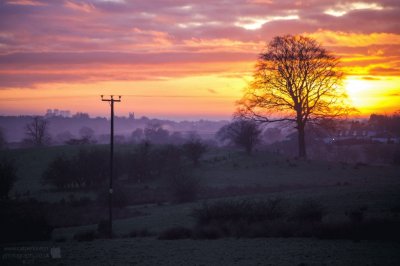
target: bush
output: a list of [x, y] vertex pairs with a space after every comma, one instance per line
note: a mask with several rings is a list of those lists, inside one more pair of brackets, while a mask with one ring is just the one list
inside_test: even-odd
[[74, 234], [73, 239], [80, 242], [85, 241], [93, 241], [96, 237], [96, 231], [94, 230], [84, 230], [86, 231], [81, 231]]
[[192, 214], [196, 219], [197, 225], [195, 232], [195, 236], [199, 238], [208, 238], [208, 234], [217, 237], [225, 236], [228, 237], [248, 237], [252, 238], [257, 237], [310, 237], [314, 236], [314, 229], [317, 223], [321, 221], [324, 214], [322, 206], [316, 202], [309, 200], [304, 202], [292, 209], [292, 212], [287, 212], [288, 207], [281, 199], [270, 199], [266, 201], [242, 200], [244, 201], [217, 202], [211, 205], [204, 204], [202, 208], [194, 210]]
[[393, 164], [396, 165], [400, 165], [400, 147], [396, 147], [398, 148], [394, 151], [393, 158]]
[[151, 169], [156, 165], [153, 161], [153, 156], [154, 152], [151, 144], [146, 141], [137, 146], [137, 148], [132, 154], [128, 154], [126, 163], [127, 173], [129, 178], [134, 181], [140, 182], [144, 182], [150, 180], [154, 178], [154, 169]]
[[72, 185], [71, 176], [75, 175], [74, 170], [71, 163], [68, 159], [63, 156], [59, 156], [54, 159], [48, 166], [43, 175], [43, 183], [52, 185], [59, 189], [65, 189]]
[[267, 201], [251, 201], [247, 200], [243, 201], [218, 202], [211, 205], [203, 205], [203, 207], [199, 209], [195, 209], [192, 215], [196, 218], [199, 225], [204, 225], [216, 222], [232, 222], [243, 221], [250, 223], [268, 221], [279, 219], [285, 215], [282, 201], [279, 199], [271, 199]]
[[168, 183], [169, 181], [169, 188], [172, 195], [173, 201], [180, 203], [187, 202], [191, 202], [197, 199], [197, 197], [200, 187], [200, 180], [197, 178], [186, 172], [182, 171], [182, 172], [175, 175], [169, 178]]
[[318, 202], [313, 200], [305, 200], [297, 206], [296, 206], [293, 214], [291, 218], [295, 221], [300, 222], [312, 222], [310, 223], [320, 222], [325, 215], [324, 207]]
[[[127, 189], [123, 188], [120, 186], [116, 186], [113, 188], [112, 199], [112, 203], [113, 207], [119, 208], [123, 208], [129, 205], [128, 194]], [[109, 189], [105, 189], [107, 190], [103, 190], [97, 194], [97, 202], [102, 206], [108, 206], [109, 202]]]
[[361, 223], [364, 219], [365, 215], [365, 211], [368, 209], [365, 207], [361, 207], [349, 211], [345, 213], [347, 217], [352, 221], [350, 222], [357, 223]]
[[400, 238], [400, 222], [397, 218], [387, 219], [378, 219], [366, 220], [364, 214], [366, 207], [355, 209], [347, 213], [350, 220], [338, 222], [324, 222], [322, 218], [325, 214], [324, 209], [320, 203], [312, 200], [308, 200], [304, 201], [292, 208], [290, 212], [286, 213], [280, 200], [271, 200], [269, 201], [245, 201], [217, 202], [211, 205], [205, 205], [201, 208], [193, 210], [193, 215], [196, 219], [197, 224], [192, 233], [192, 237], [196, 239], [214, 239], [222, 237], [244, 237], [248, 238], [265, 237], [316, 237], [324, 239], [383, 240], [393, 240], [398, 241]]
[[195, 229], [193, 233], [193, 238], [196, 239], [207, 239], [211, 240], [218, 239], [224, 236], [228, 236], [230, 235], [225, 233], [227, 232], [223, 232], [216, 226], [200, 226], [196, 228]]
[[136, 230], [132, 230], [128, 235], [128, 237], [134, 238], [139, 237], [149, 237], [155, 235], [146, 228], [142, 228], [144, 229]]
[[45, 206], [42, 204], [35, 201], [27, 202], [5, 201], [0, 201], [0, 236], [1, 234], [0, 242], [36, 241], [48, 240], [51, 238], [52, 226], [49, 224], [45, 214]]
[[195, 238], [215, 239], [224, 236], [228, 237], [232, 236], [237, 237], [267, 237], [274, 236], [277, 231], [277, 226], [285, 222], [286, 214], [283, 201], [279, 199], [271, 199], [266, 201], [253, 201], [249, 200], [224, 202], [226, 201], [217, 202], [211, 205], [204, 204], [202, 208], [194, 210], [192, 214], [195, 218], [197, 222], [197, 226], [195, 232]]
[[207, 150], [207, 149], [206, 145], [202, 143], [199, 139], [192, 139], [183, 144], [183, 151], [186, 157], [190, 160], [191, 160], [194, 165], [198, 165], [200, 159]]
[[160, 233], [158, 239], [165, 240], [171, 240], [184, 239], [191, 238], [192, 236], [192, 230], [189, 229], [185, 227], [175, 227], [167, 229]]
[[376, 219], [365, 221], [358, 223], [349, 222], [321, 224], [317, 227], [315, 231], [318, 238], [325, 239], [340, 239], [363, 240], [372, 240], [399, 241], [400, 237], [400, 221], [396, 220]]
[[109, 167], [107, 153], [101, 150], [87, 150], [81, 149], [77, 155], [71, 158], [67, 158], [66, 156], [60, 156], [55, 158], [48, 166], [43, 175], [43, 182], [54, 186], [59, 189], [93, 187], [98, 186], [108, 179]]
[[7, 199], [12, 188], [17, 179], [16, 170], [14, 163], [10, 160], [6, 158], [2, 158], [0, 162], [0, 199]]
[[104, 219], [100, 221], [97, 226], [97, 231], [100, 237], [105, 237], [109, 236], [110, 230], [109, 224], [109, 220], [106, 220]]
[[75, 198], [73, 194], [71, 194], [69, 198], [69, 202], [68, 202], [70, 206], [75, 207], [84, 207], [90, 205], [92, 202], [91, 198], [90, 198], [86, 196], [81, 197], [78, 199]]

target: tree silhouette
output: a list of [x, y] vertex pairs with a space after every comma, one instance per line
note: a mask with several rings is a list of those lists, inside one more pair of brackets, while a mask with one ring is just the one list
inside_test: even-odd
[[187, 158], [192, 161], [195, 166], [197, 166], [199, 162], [200, 159], [207, 150], [207, 148], [205, 144], [203, 144], [199, 138], [191, 138], [182, 145], [184, 154], [185, 154]]
[[48, 132], [48, 127], [49, 125], [47, 120], [41, 117], [37, 116], [33, 118], [32, 122], [28, 123], [25, 127], [26, 132], [25, 133], [28, 138], [28, 142], [29, 140], [33, 145], [37, 146], [41, 146], [47, 144], [50, 140], [50, 136]]
[[255, 121], [238, 119], [231, 123], [224, 126], [216, 133], [217, 138], [223, 141], [227, 140], [232, 143], [236, 145], [244, 148], [249, 155], [252, 151], [256, 144], [260, 142], [261, 131]]
[[157, 144], [164, 144], [168, 142], [169, 132], [168, 130], [163, 129], [161, 124], [157, 123], [149, 123], [144, 130], [144, 135], [146, 140], [152, 143]]
[[79, 130], [79, 135], [81, 136], [81, 140], [85, 143], [94, 143], [96, 142], [95, 137], [95, 132], [92, 128], [85, 126]]
[[16, 170], [17, 172], [16, 166], [15, 168], [14, 162], [9, 159], [5, 158], [2, 158], [0, 162], [0, 199], [7, 199], [12, 188], [17, 179]]
[[6, 142], [5, 135], [3, 130], [4, 129], [0, 127], [0, 150], [4, 148], [6, 146]]
[[306, 157], [305, 128], [309, 121], [315, 121], [322, 118], [332, 118], [345, 115], [352, 109], [346, 104], [346, 94], [342, 84], [342, 74], [338, 68], [339, 60], [319, 44], [316, 40], [302, 36], [276, 36], [267, 46], [265, 51], [260, 54], [257, 64], [252, 84], [248, 87], [243, 97], [238, 103], [238, 111], [236, 115], [257, 121], [267, 123], [283, 121], [293, 122], [298, 133], [299, 157]]

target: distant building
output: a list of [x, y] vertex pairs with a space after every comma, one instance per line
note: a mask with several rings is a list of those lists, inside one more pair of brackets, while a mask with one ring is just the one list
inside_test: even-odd
[[51, 109], [47, 109], [45, 116], [46, 118], [57, 117], [70, 117], [70, 111], [68, 110]]

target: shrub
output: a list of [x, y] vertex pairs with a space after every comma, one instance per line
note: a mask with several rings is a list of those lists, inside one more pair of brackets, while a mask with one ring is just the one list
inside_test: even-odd
[[365, 212], [368, 209], [365, 207], [361, 207], [349, 211], [345, 213], [348, 218], [354, 223], [359, 223], [363, 221], [364, 220]]
[[304, 201], [295, 207], [294, 211], [291, 218], [295, 221], [300, 222], [310, 222], [312, 223], [317, 222], [321, 222], [322, 219], [325, 215], [325, 211], [323, 206], [318, 202], [314, 200], [309, 199]]
[[175, 227], [167, 229], [160, 233], [158, 239], [165, 240], [169, 240], [186, 239], [192, 237], [192, 230], [185, 227], [184, 227], [178, 226], [180, 227]]
[[168, 178], [169, 186], [173, 200], [178, 203], [189, 202], [196, 200], [200, 187], [200, 182], [199, 178], [195, 177], [188, 173], [182, 170], [182, 172]]
[[0, 199], [7, 199], [12, 188], [17, 179], [16, 170], [14, 163], [10, 160], [6, 158], [2, 158], [0, 162]]
[[[116, 186], [113, 188], [112, 199], [112, 203], [113, 207], [122, 208], [123, 208], [129, 205], [128, 194], [127, 189], [123, 188], [120, 186]], [[102, 206], [108, 206], [109, 202], [109, 189], [108, 189], [100, 191], [97, 195], [97, 202]]]
[[69, 199], [69, 202], [70, 206], [75, 207], [82, 207], [90, 205], [92, 202], [91, 198], [90, 198], [86, 196], [81, 197], [78, 199], [77, 199], [71, 194], [72, 195]]
[[[193, 211], [193, 215], [196, 219], [197, 224], [192, 233], [192, 237], [196, 239], [214, 239], [222, 237], [245, 237], [249, 238], [262, 237], [316, 237], [324, 239], [381, 240], [390, 240], [398, 241], [400, 238], [400, 222], [397, 218], [387, 219], [377, 219], [365, 220], [364, 213], [367, 207], [363, 207], [349, 211], [347, 214], [351, 220], [336, 222], [323, 221], [323, 217], [325, 213], [324, 209], [320, 203], [312, 200], [306, 200], [295, 206], [289, 214], [285, 212], [280, 200], [270, 200], [270, 205], [265, 201], [243, 201], [217, 202], [210, 205], [204, 205], [200, 208]], [[265, 206], [276, 206], [272, 209], [280, 210], [274, 215], [264, 215], [265, 211], [272, 208]]]
[[85, 241], [93, 241], [96, 237], [96, 231], [94, 230], [84, 230], [86, 231], [81, 231], [74, 234], [73, 239], [80, 242]]
[[65, 242], [67, 241], [67, 238], [64, 236], [61, 236], [54, 238], [54, 241], [58, 243]]
[[141, 182], [149, 180], [154, 178], [154, 173], [151, 167], [155, 165], [153, 162], [153, 150], [150, 142], [146, 141], [137, 146], [137, 149], [132, 153], [128, 155], [128, 161], [127, 172], [130, 179], [136, 181]]
[[107, 179], [109, 171], [107, 152], [100, 150], [86, 150], [82, 149], [76, 156], [69, 158], [62, 156], [56, 157], [48, 166], [43, 175], [43, 182], [52, 185], [59, 189], [90, 187], [98, 186]]
[[134, 238], [139, 237], [149, 237], [154, 235], [154, 233], [150, 232], [147, 228], [143, 228], [139, 230], [132, 230], [128, 235], [128, 237]]
[[72, 166], [76, 169], [74, 178], [76, 183], [80, 187], [93, 187], [101, 185], [104, 181], [108, 179], [109, 175], [109, 166], [108, 153], [106, 150], [96, 149], [87, 150], [85, 149], [81, 149], [76, 157], [72, 158]]
[[109, 226], [109, 220], [102, 219], [97, 225], [97, 231], [100, 237], [105, 237], [109, 236], [110, 227]]
[[193, 162], [194, 165], [198, 165], [198, 163], [200, 159], [206, 151], [207, 149], [206, 145], [202, 143], [199, 139], [192, 139], [183, 144], [183, 151], [186, 157]]
[[218, 239], [224, 236], [229, 236], [229, 233], [227, 232], [223, 232], [216, 226], [198, 226], [200, 227], [196, 227], [193, 233], [193, 238], [196, 239], [207, 239], [211, 240]]
[[71, 176], [75, 176], [74, 170], [75, 170], [70, 160], [63, 156], [59, 156], [54, 159], [48, 166], [43, 175], [43, 181], [45, 184], [49, 184], [54, 186], [59, 189], [65, 189], [72, 185], [72, 181]]
[[381, 240], [398, 241], [400, 238], [400, 221], [396, 220], [376, 219], [365, 221], [356, 224], [356, 223], [343, 222], [339, 223], [332, 223], [320, 224], [316, 229], [316, 236], [322, 239], [340, 239], [363, 240]]
[[201, 209], [195, 209], [192, 215], [196, 218], [199, 225], [209, 224], [215, 222], [228, 222], [245, 221], [249, 223], [267, 221], [278, 219], [284, 216], [285, 214], [282, 201], [279, 199], [271, 199], [267, 201], [252, 201], [246, 200], [242, 201], [218, 202], [211, 205], [204, 204]]
[[396, 147], [398, 148], [394, 151], [393, 158], [393, 164], [396, 165], [400, 165], [400, 147]]
[[45, 206], [42, 204], [35, 201], [30, 202], [0, 201], [0, 223], [0, 236], [1, 234], [0, 242], [34, 241], [49, 240], [51, 237], [52, 227], [49, 223], [45, 215]]

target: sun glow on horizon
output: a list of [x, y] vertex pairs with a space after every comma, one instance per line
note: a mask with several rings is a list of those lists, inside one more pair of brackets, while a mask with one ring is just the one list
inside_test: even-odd
[[144, 5], [125, 0], [50, 1], [38, 0], [8, 0], [1, 4], [0, 12], [5, 23], [0, 31], [0, 115], [42, 114], [49, 108], [107, 116], [109, 112], [99, 100], [99, 95], [123, 94], [123, 102], [118, 105], [118, 115], [128, 115], [129, 111], [141, 115], [157, 117], [220, 117], [231, 118], [236, 109], [235, 102], [243, 96], [243, 91], [250, 83], [258, 55], [274, 37], [285, 35], [304, 35], [314, 39], [341, 61], [341, 70], [347, 77], [344, 82], [352, 103], [365, 116], [373, 112], [390, 113], [399, 110], [400, 94], [400, 45], [399, 22], [395, 19], [400, 10], [400, 6], [394, 1], [371, 0], [339, 1], [315, 1], [311, 3], [304, 1], [239, 0], [230, 6], [215, 0], [204, 3], [193, 1], [148, 1]]
[[400, 77], [378, 77], [350, 76], [346, 78], [344, 83], [346, 89], [351, 103], [360, 113], [360, 115], [368, 115], [372, 113], [392, 113], [398, 111], [400, 108], [399, 104], [400, 100]]

